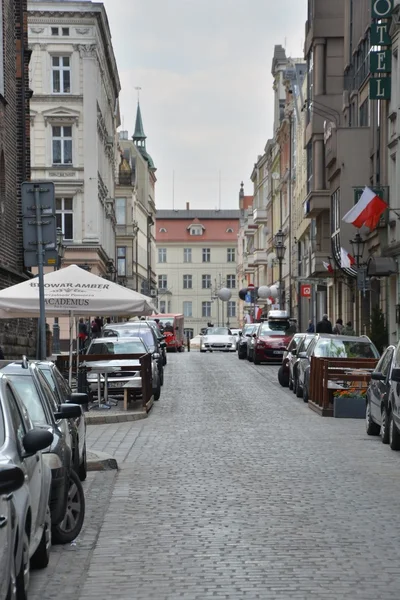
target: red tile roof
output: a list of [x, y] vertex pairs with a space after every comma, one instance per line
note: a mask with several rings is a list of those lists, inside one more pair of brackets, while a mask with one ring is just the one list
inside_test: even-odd
[[244, 196], [243, 199], [243, 208], [244, 210], [252, 206], [253, 200], [253, 196]]
[[[168, 242], [184, 242], [188, 244], [211, 242], [226, 242], [231, 241], [234, 247], [237, 243], [237, 237], [239, 229], [239, 219], [204, 219], [203, 221], [200, 219], [168, 219], [156, 218], [156, 239], [157, 243]], [[190, 235], [188, 228], [192, 223], [204, 225], [203, 235], [198, 236]], [[163, 228], [167, 231], [164, 233], [159, 231]], [[232, 234], [227, 231], [228, 229], [233, 229]]]

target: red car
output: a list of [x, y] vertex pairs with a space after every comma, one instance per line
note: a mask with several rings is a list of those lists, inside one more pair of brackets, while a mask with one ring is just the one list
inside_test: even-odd
[[253, 335], [254, 339], [254, 363], [259, 364], [263, 362], [276, 362], [281, 363], [284, 354], [295, 332], [289, 320], [280, 319], [276, 320], [271, 319], [261, 323], [256, 331]]

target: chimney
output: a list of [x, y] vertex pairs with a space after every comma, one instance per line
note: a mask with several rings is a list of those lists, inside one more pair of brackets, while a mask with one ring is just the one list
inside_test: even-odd
[[186, 202], [186, 210], [190, 210], [190, 206], [189, 202]]

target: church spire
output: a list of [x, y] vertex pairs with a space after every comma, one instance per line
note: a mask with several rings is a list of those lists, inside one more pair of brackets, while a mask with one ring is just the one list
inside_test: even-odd
[[134, 141], [136, 146], [141, 147], [145, 147], [146, 136], [144, 132], [142, 117], [141, 113], [140, 104], [138, 100], [137, 109], [135, 127], [134, 133], [132, 137], [133, 141]]

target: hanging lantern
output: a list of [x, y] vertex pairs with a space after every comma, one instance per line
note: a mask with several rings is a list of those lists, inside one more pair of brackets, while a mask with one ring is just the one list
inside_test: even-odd
[[258, 297], [262, 299], [266, 299], [271, 296], [271, 291], [270, 287], [266, 286], [262, 286], [258, 288]]
[[218, 298], [223, 301], [228, 301], [231, 299], [232, 295], [232, 293], [230, 289], [226, 288], [221, 288], [217, 293]]
[[270, 289], [270, 297], [275, 298], [277, 298], [279, 293], [278, 288], [276, 285], [272, 285]]
[[240, 299], [243, 301], [245, 301], [248, 288], [244, 288], [240, 290], [238, 294]]

